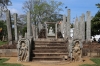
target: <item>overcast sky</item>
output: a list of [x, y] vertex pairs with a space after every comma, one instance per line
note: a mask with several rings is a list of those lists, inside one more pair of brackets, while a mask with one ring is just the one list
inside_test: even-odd
[[[95, 4], [100, 3], [100, 0], [57, 0], [55, 1], [60, 1], [65, 4], [62, 6], [63, 11], [59, 13], [63, 14], [67, 14], [66, 11], [65, 7], [67, 6], [67, 9], [71, 9], [71, 21], [73, 21], [73, 17], [74, 19], [77, 15], [77, 17], [81, 16], [82, 13], [86, 14], [86, 11], [91, 11], [91, 16], [93, 16], [97, 13], [98, 9], [95, 5]], [[23, 10], [22, 9], [23, 3], [27, 0], [11, 0], [12, 4], [12, 6], [8, 6], [8, 8], [11, 12], [12, 13], [24, 14]]]

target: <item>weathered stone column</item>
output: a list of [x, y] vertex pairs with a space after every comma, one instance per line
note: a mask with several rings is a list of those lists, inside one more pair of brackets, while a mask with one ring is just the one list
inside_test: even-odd
[[32, 32], [34, 40], [35, 40], [35, 25], [32, 25]]
[[38, 39], [38, 29], [36, 25], [36, 39]]
[[86, 19], [87, 17], [86, 22], [86, 40], [89, 41], [91, 40], [91, 20], [90, 11], [87, 11], [86, 14]]
[[82, 22], [82, 16], [79, 17], [78, 25], [78, 29], [77, 27], [78, 31], [78, 35], [77, 33], [78, 39], [82, 40], [82, 25], [83, 27]]
[[63, 24], [62, 28], [63, 26], [63, 31], [62, 31], [64, 35], [64, 39], [68, 38], [67, 37], [67, 31], [66, 26], [67, 28], [66, 21], [66, 17], [67, 16], [63, 15], [63, 21], [62, 26]]
[[70, 9], [68, 9], [67, 12], [67, 37], [70, 38]]
[[82, 42], [85, 41], [85, 16], [86, 15], [82, 14], [82, 23], [81, 21], [82, 25], [81, 23], [82, 27], [81, 26], [82, 29]]
[[30, 12], [28, 12], [27, 15], [27, 38], [31, 38], [29, 37], [32, 36], [31, 29], [31, 19]]
[[19, 41], [18, 40], [18, 36], [17, 27], [17, 13], [15, 13], [13, 14], [14, 20], [14, 24], [15, 36], [15, 42]]
[[63, 21], [60, 21], [60, 27], [62, 36], [64, 37], [63, 31], [64, 33], [63, 25]]
[[48, 38], [47, 33], [48, 35], [47, 25], [45, 21], [45, 26], [46, 34], [46, 38]]
[[78, 20], [78, 18], [76, 16], [74, 27], [74, 34], [73, 39], [78, 39], [79, 32], [79, 28], [78, 30], [79, 26], [78, 23], [79, 25]]
[[39, 21], [38, 25], [39, 33], [41, 29], [41, 23]]
[[12, 31], [11, 18], [10, 11], [8, 9], [6, 12], [6, 19], [7, 27], [8, 39], [9, 44], [12, 44]]
[[57, 23], [55, 25], [55, 34], [56, 36], [55, 36], [57, 40]]
[[25, 38], [27, 38], [27, 33], [25, 33]]

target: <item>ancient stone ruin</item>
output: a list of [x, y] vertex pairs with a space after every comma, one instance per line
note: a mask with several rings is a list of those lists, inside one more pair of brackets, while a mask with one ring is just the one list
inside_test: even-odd
[[[91, 36], [91, 22], [90, 24], [91, 18], [90, 11], [87, 11], [86, 14], [87, 14], [86, 17], [87, 17], [86, 22], [86, 28], [85, 25], [85, 15], [83, 14], [78, 18], [77, 16], [74, 23], [73, 32], [73, 37], [70, 36], [70, 28], [71, 30], [70, 26], [71, 24], [70, 22], [71, 18], [70, 20], [71, 11], [69, 8], [67, 11], [67, 15], [68, 16], [64, 15], [63, 14], [63, 19], [62, 21], [54, 22], [45, 22], [43, 23], [39, 22], [38, 25], [34, 25], [32, 24], [30, 18], [31, 20], [31, 14], [29, 11], [27, 14], [27, 32], [22, 38], [22, 35], [18, 35], [17, 28], [17, 16], [16, 12], [13, 16], [14, 20], [15, 32], [15, 41], [17, 44], [18, 57], [18, 61], [33, 61], [54, 60], [58, 61], [67, 60], [70, 58], [69, 62], [70, 60], [71, 62], [74, 58], [74, 61], [80, 61], [82, 58], [82, 53], [83, 43], [84, 41], [89, 42], [90, 42]], [[6, 13], [7, 23], [8, 39], [8, 41], [10, 45], [13, 44], [12, 33], [11, 22], [10, 13], [10, 12], [9, 9]], [[50, 28], [47, 27], [49, 27], [48, 24], [54, 24], [55, 27], [50, 26]], [[86, 30], [86, 35], [85, 34], [85, 28]], [[85, 40], [85, 35], [86, 37], [86, 39]], [[67, 19], [65, 18], [67, 17]]]

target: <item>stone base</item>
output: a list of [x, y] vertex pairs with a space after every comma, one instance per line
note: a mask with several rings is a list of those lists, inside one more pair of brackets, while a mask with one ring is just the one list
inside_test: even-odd
[[0, 57], [17, 57], [18, 53], [17, 55], [17, 49], [0, 49]]
[[56, 37], [54, 36], [48, 36], [48, 38], [52, 39]]

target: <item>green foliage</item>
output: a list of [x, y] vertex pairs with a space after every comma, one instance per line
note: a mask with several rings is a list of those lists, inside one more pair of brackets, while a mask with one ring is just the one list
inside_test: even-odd
[[6, 63], [2, 63], [4, 62], [9, 60], [10, 59], [2, 58], [0, 60], [0, 66], [23, 66], [20, 64], [16, 64]]
[[91, 60], [95, 63], [97, 64], [84, 64], [79, 66], [100, 66], [100, 58], [91, 58], [93, 59], [89, 59]]
[[22, 35], [24, 36], [27, 31], [27, 27], [25, 26], [22, 30]]
[[0, 40], [0, 45], [8, 44], [6, 43], [8, 42], [1, 41]]
[[100, 58], [92, 58], [91, 60], [97, 64], [100, 65]]
[[0, 33], [0, 39], [2, 39], [2, 36], [6, 36], [7, 34], [7, 27], [4, 21], [0, 21], [0, 28], [2, 28], [2, 31]]
[[100, 65], [95, 64], [89, 65], [91, 64], [84, 64], [79, 66], [100, 66]]
[[96, 8], [100, 8], [100, 3], [99, 3], [95, 5], [98, 7]]
[[100, 11], [98, 11], [91, 21], [91, 30], [92, 36], [100, 34]]

